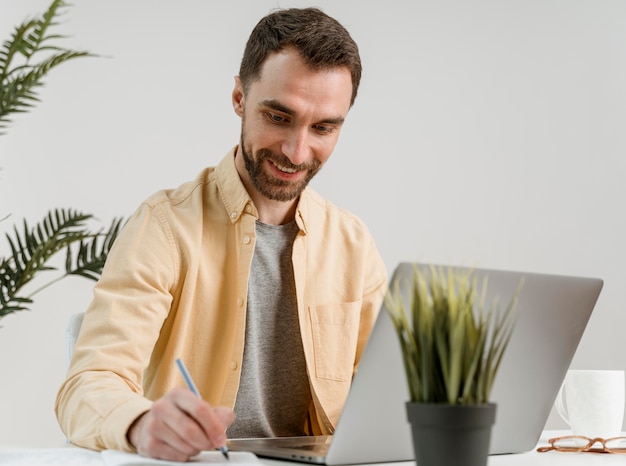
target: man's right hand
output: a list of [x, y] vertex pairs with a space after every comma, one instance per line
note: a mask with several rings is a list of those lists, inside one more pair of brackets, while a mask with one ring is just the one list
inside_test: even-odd
[[157, 459], [176, 461], [185, 461], [204, 450], [210, 450], [222, 447], [226, 441], [226, 430], [234, 420], [234, 412], [229, 408], [220, 407], [216, 408], [194, 395], [190, 390], [183, 388], [175, 388], [159, 399], [154, 402], [150, 410], [139, 417], [130, 427], [128, 433], [128, 439], [140, 455]]

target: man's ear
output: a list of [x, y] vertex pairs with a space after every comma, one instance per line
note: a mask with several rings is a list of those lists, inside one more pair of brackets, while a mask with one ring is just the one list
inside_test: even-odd
[[235, 86], [232, 93], [232, 102], [235, 113], [241, 117], [243, 117], [245, 100], [243, 86], [241, 80], [239, 76], [235, 76]]

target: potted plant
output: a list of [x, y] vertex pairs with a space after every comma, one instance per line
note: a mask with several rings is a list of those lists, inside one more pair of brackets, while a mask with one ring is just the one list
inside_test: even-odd
[[[94, 216], [72, 209], [53, 209], [38, 223], [32, 228], [24, 219], [21, 231], [14, 227], [12, 236], [6, 233], [10, 251], [6, 257], [0, 257], [0, 318], [17, 311], [28, 309], [34, 294], [68, 275], [78, 275], [97, 281], [111, 246], [116, 238], [122, 222], [121, 218], [114, 218], [107, 230], [91, 230], [87, 224]], [[43, 86], [43, 79], [52, 69], [70, 60], [94, 55], [86, 51], [78, 51], [59, 47], [55, 42], [65, 36], [50, 32], [62, 8], [68, 6], [63, 0], [54, 0], [41, 16], [27, 20], [17, 26], [9, 39], [4, 41], [0, 49], [0, 135], [5, 133], [12, 114], [27, 112], [39, 101], [37, 90]], [[61, 251], [65, 251], [65, 272], [36, 289], [26, 290], [32, 280], [42, 272], [56, 269], [51, 260]]]
[[489, 396], [502, 358], [511, 336], [515, 321], [515, 308], [521, 285], [504, 310], [499, 309], [496, 300], [486, 304], [487, 276], [480, 281], [472, 269], [435, 266], [430, 265], [421, 269], [416, 265], [411, 283], [392, 283], [386, 297], [386, 307], [398, 335], [406, 373], [410, 397], [406, 405], [408, 418], [412, 428], [416, 459], [418, 466], [443, 466], [459, 464], [466, 466], [485, 466], [487, 462], [492, 426], [495, 420], [496, 405], [489, 402]]

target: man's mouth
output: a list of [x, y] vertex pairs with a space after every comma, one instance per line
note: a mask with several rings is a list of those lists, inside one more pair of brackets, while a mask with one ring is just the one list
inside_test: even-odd
[[271, 163], [280, 171], [288, 174], [292, 174], [297, 172], [298, 170], [295, 168], [291, 167], [287, 167], [270, 160]]

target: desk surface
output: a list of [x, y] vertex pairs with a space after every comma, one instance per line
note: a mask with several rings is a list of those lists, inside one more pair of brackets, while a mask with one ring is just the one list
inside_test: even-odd
[[[76, 447], [69, 446], [58, 448], [32, 448], [0, 446], [0, 466], [105, 466], [100, 453]], [[539, 453], [534, 450], [523, 454], [489, 456], [488, 466], [565, 466], [626, 465], [626, 455], [616, 454], [572, 453], [549, 452], [545, 453]], [[298, 463], [274, 460], [260, 459], [263, 466], [281, 466], [298, 465]], [[547, 439], [564, 433], [562, 432], [545, 431], [539, 443], [540, 445], [547, 444]], [[387, 466], [415, 466], [415, 462], [402, 462], [400, 463], [386, 463]]]

